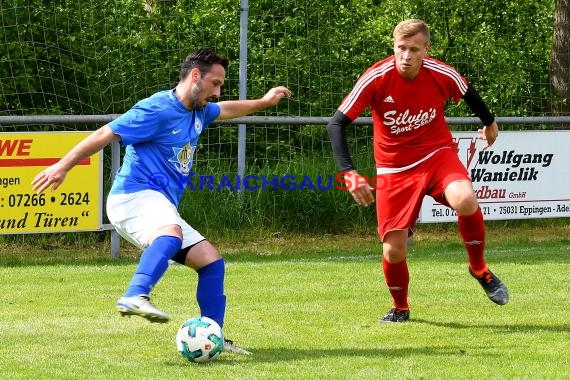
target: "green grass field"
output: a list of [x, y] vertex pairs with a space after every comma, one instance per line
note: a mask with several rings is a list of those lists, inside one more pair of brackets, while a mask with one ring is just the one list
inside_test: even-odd
[[76, 249], [21, 249], [14, 243], [0, 247], [0, 378], [5, 379], [343, 379], [474, 379], [489, 378], [512, 379], [570, 379], [570, 227], [561, 225], [547, 232], [539, 229], [490, 229], [487, 256], [490, 266], [510, 288], [511, 303], [501, 307], [489, 301], [478, 284], [467, 272], [465, 251], [453, 229], [431, 230], [419, 228], [408, 259], [411, 276], [411, 322], [404, 324], [380, 324], [376, 321], [391, 307], [379, 260], [380, 244], [374, 236], [283, 237], [253, 240], [217, 242], [227, 261], [226, 289], [228, 304], [225, 335], [254, 352], [250, 357], [226, 354], [207, 366], [188, 363], [177, 353], [173, 337], [182, 321], [198, 313], [194, 295], [197, 275], [191, 270], [173, 265], [153, 293], [155, 305], [169, 313], [174, 321], [160, 326], [139, 318], [120, 318], [113, 305], [124, 290], [136, 265], [136, 252], [125, 248], [120, 260], [112, 260], [105, 245]]

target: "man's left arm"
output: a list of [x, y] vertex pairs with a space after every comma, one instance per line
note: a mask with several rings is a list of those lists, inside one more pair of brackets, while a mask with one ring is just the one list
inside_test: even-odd
[[483, 139], [487, 140], [488, 146], [491, 146], [495, 141], [499, 134], [498, 126], [493, 115], [488, 108], [485, 103], [472, 85], [468, 83], [468, 87], [463, 97], [463, 98], [469, 107], [476, 116], [479, 117], [484, 126], [484, 128], [478, 131]]
[[283, 97], [291, 97], [291, 91], [287, 88], [283, 86], [279, 86], [271, 89], [261, 98], [248, 100], [238, 100], [222, 101], [217, 103], [220, 108], [220, 113], [217, 119], [223, 120], [235, 118], [248, 115], [276, 105]]

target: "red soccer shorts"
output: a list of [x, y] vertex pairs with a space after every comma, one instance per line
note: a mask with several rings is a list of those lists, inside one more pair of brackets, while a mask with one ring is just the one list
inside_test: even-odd
[[430, 195], [439, 203], [449, 206], [444, 197], [444, 191], [450, 183], [460, 180], [470, 180], [468, 173], [454, 149], [441, 149], [428, 159], [416, 166], [403, 172], [375, 176], [376, 202], [378, 230], [381, 241], [387, 232], [394, 230], [408, 230], [411, 236], [413, 227], [418, 218], [424, 195]]

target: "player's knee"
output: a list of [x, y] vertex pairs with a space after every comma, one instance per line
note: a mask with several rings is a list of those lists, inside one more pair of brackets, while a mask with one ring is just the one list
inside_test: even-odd
[[191, 247], [186, 256], [185, 265], [190, 267], [194, 269], [199, 269], [211, 263], [221, 259], [222, 257], [216, 247], [206, 240], [204, 240]]
[[467, 193], [463, 194], [458, 198], [456, 203], [453, 208], [454, 208], [458, 215], [462, 216], [466, 216], [471, 215], [477, 210], [479, 206], [478, 201], [474, 194], [472, 193]]
[[383, 243], [383, 255], [386, 260], [390, 263], [397, 263], [402, 261], [406, 259], [407, 253], [407, 239], [404, 235], [403, 238], [399, 238], [385, 239]]

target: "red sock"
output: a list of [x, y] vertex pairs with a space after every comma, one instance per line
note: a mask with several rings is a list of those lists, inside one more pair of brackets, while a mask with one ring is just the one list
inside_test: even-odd
[[487, 269], [487, 266], [484, 258], [485, 238], [485, 227], [482, 213], [479, 207], [476, 212], [469, 216], [458, 216], [458, 224], [459, 230], [468, 254], [469, 265], [473, 273], [479, 276]]
[[389, 263], [383, 256], [382, 261], [383, 270], [386, 282], [393, 299], [393, 306], [398, 309], [409, 309], [408, 300], [408, 296], [409, 274], [406, 260], [396, 263]]

